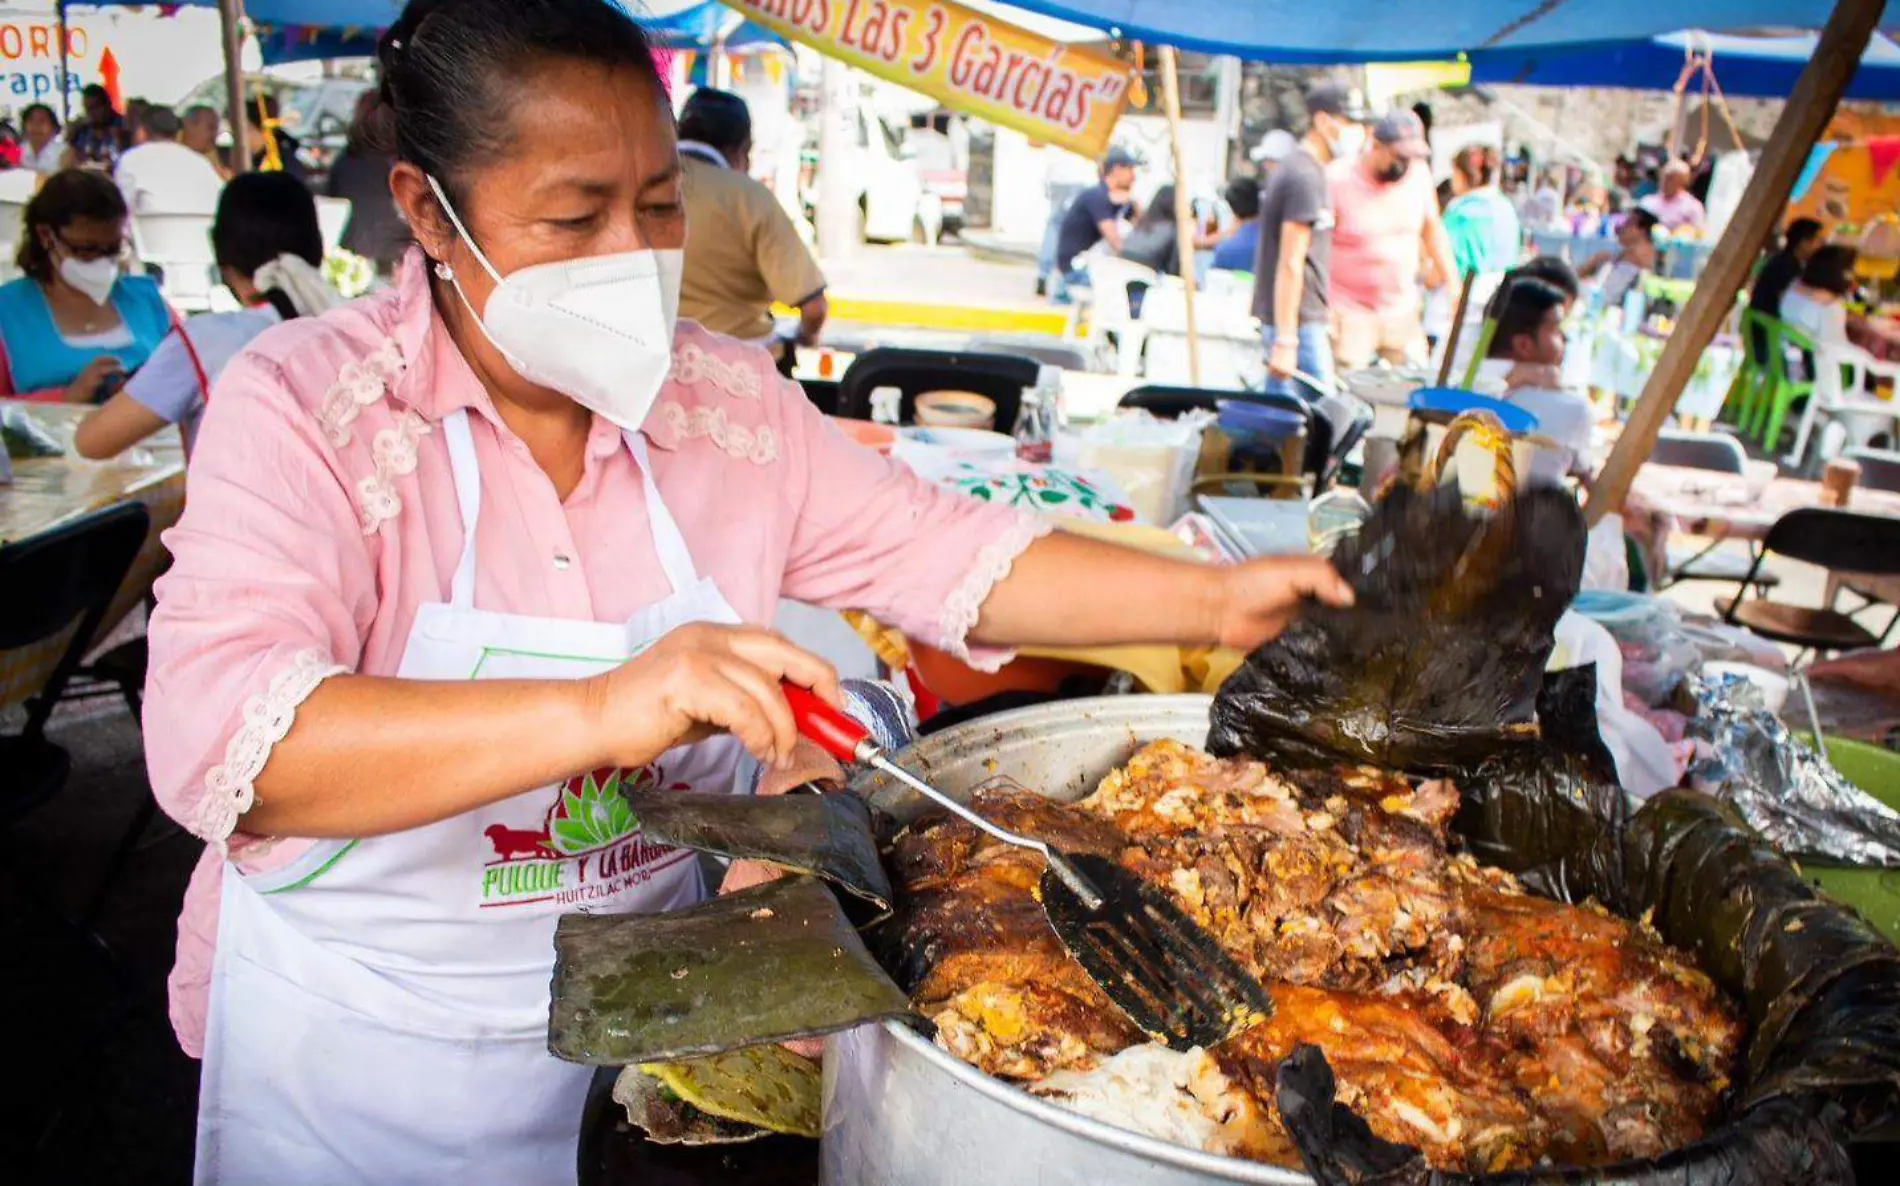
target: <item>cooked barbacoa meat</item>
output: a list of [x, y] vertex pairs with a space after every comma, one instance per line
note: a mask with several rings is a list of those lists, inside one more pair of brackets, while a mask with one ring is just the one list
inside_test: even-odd
[[[1166, 890], [1269, 988], [1275, 1016], [1205, 1056], [1151, 1049], [1062, 948], [1033, 896], [1042, 862], [947, 816], [922, 819], [895, 838], [890, 863], [903, 900], [893, 940], [917, 1007], [938, 1025], [938, 1042], [963, 1060], [1089, 1111], [1092, 1092], [1113, 1091], [1118, 1100], [1171, 1059], [1184, 1059], [1150, 1128], [1232, 1155], [1297, 1164], [1271, 1104], [1277, 1064], [1302, 1043], [1321, 1047], [1338, 1077], [1339, 1097], [1386, 1139], [1420, 1147], [1434, 1167], [1482, 1172], [1653, 1155], [1698, 1137], [1718, 1105], [1743, 1034], [1737, 1017], [1709, 980], [1644, 925], [1527, 895], [1510, 875], [1449, 852], [1446, 828], [1459, 800], [1448, 782], [1419, 784], [1365, 767], [1281, 777], [1253, 760], [1217, 759], [1173, 741], [1147, 745], [1085, 800], [1065, 807], [1023, 790], [983, 788], [974, 805], [991, 820], [1073, 851], [1111, 856]], [[1161, 1118], [1163, 1102], [1201, 1112], [1203, 1128]], [[1140, 1066], [1109, 1056], [1141, 1046]], [[1126, 1118], [1122, 1102], [1102, 1114]]]

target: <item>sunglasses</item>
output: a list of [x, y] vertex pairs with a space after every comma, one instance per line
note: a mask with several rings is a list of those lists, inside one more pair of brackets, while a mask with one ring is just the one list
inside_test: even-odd
[[126, 244], [123, 237], [108, 244], [75, 244], [56, 231], [53, 237], [63, 250], [74, 258], [83, 261], [120, 258], [126, 251]]

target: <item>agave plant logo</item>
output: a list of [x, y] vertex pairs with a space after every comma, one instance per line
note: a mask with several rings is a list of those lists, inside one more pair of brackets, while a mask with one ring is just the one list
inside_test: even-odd
[[605, 847], [638, 830], [639, 821], [624, 798], [624, 792], [649, 789], [658, 783], [659, 775], [651, 767], [630, 771], [612, 769], [595, 771], [567, 781], [547, 818], [548, 844], [561, 854], [573, 856]]

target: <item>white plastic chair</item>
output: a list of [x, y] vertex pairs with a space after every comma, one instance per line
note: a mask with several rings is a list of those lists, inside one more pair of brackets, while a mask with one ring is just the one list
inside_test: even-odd
[[201, 312], [213, 309], [213, 293], [221, 286], [210, 237], [213, 216], [206, 214], [138, 214], [131, 219], [133, 246], [139, 262], [145, 267], [162, 269], [161, 289], [169, 303], [180, 312]]
[[1093, 300], [1090, 309], [1087, 343], [1098, 352], [1105, 349], [1112, 334], [1116, 350], [1116, 373], [1131, 376], [1137, 374], [1146, 328], [1130, 311], [1128, 289], [1130, 283], [1141, 282], [1149, 285], [1151, 297], [1160, 279], [1153, 270], [1118, 258], [1104, 256], [1090, 259], [1088, 267]]
[[38, 188], [39, 176], [34, 170], [23, 168], [0, 170], [0, 202], [23, 205], [34, 195]]
[[[1806, 402], [1792, 451], [1787, 460], [1792, 467], [1801, 465], [1819, 415], [1842, 424], [1849, 444], [1865, 445], [1873, 434], [1869, 424], [1891, 421], [1900, 435], [1900, 363], [1878, 360], [1857, 345], [1817, 345], [1814, 396]], [[1895, 386], [1896, 398], [1882, 401], [1865, 395], [1868, 376], [1884, 377]]]
[[320, 196], [315, 199], [318, 218], [325, 254], [333, 254], [338, 250], [351, 218], [352, 202], [348, 198]]
[[9, 280], [19, 275], [16, 258], [23, 234], [25, 207], [25, 200], [17, 201], [0, 199], [0, 281]]

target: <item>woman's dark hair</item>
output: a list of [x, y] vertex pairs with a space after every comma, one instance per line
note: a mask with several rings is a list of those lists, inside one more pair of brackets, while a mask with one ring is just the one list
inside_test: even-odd
[[245, 117], [248, 125], [261, 131], [266, 129], [266, 122], [275, 122], [280, 118], [281, 108], [276, 96], [266, 92], [249, 95], [245, 103]]
[[61, 129], [61, 122], [57, 114], [50, 106], [40, 103], [32, 103], [22, 109], [20, 117], [20, 126], [23, 131], [28, 119], [36, 112], [44, 114], [51, 123], [56, 136]]
[[1541, 255], [1533, 258], [1512, 271], [1507, 279], [1528, 279], [1540, 281], [1558, 289], [1573, 303], [1581, 295], [1581, 283], [1574, 268], [1561, 256]]
[[1580, 298], [1581, 284], [1575, 271], [1568, 262], [1559, 256], [1540, 255], [1505, 273], [1499, 286], [1487, 303], [1484, 314], [1486, 319], [1501, 323], [1508, 295], [1517, 283], [1525, 281], [1536, 281], [1556, 289], [1572, 304]]
[[1626, 223], [1633, 226], [1647, 234], [1652, 234], [1660, 224], [1658, 217], [1651, 211], [1639, 206], [1629, 211], [1626, 216]]
[[221, 191], [211, 235], [216, 263], [248, 276], [281, 255], [294, 254], [314, 266], [322, 265], [324, 245], [313, 196], [308, 188], [293, 175], [281, 172], [253, 172], [236, 175]]
[[1812, 218], [1803, 217], [1794, 220], [1785, 229], [1782, 242], [1782, 250], [1793, 252], [1810, 240], [1818, 238], [1824, 229], [1820, 222]]
[[1809, 287], [1843, 296], [1849, 295], [1856, 287], [1853, 275], [1857, 254], [1853, 248], [1841, 245], [1830, 245], [1819, 248], [1804, 266], [1801, 275], [1801, 282]]
[[1459, 149], [1452, 157], [1451, 165], [1471, 186], [1480, 187], [1490, 185], [1497, 175], [1499, 165], [1496, 151], [1487, 145], [1472, 144]]
[[1566, 294], [1556, 286], [1539, 279], [1521, 277], [1510, 281], [1500, 290], [1501, 310], [1489, 353], [1490, 358], [1508, 359], [1512, 357], [1511, 347], [1515, 338], [1521, 335], [1535, 336], [1551, 310], [1560, 308], [1567, 302]]
[[1259, 179], [1250, 177], [1237, 177], [1230, 182], [1225, 191], [1224, 198], [1237, 219], [1243, 220], [1258, 217], [1260, 208], [1261, 190]]
[[394, 152], [394, 114], [377, 90], [366, 90], [358, 98], [347, 134], [346, 147], [351, 153], [361, 156], [392, 156]]
[[96, 83], [85, 86], [82, 90], [82, 103], [90, 102], [96, 100], [101, 100], [112, 106], [116, 112], [116, 106], [112, 104], [110, 93], [105, 86]]
[[435, 177], [459, 203], [458, 183], [468, 169], [507, 149], [521, 74], [541, 60], [560, 59], [638, 70], [658, 87], [662, 85], [647, 36], [627, 14], [607, 0], [410, 0], [399, 18], [378, 43], [382, 96], [394, 111], [396, 156]]
[[23, 231], [15, 262], [22, 273], [42, 283], [50, 282], [53, 275], [53, 261], [37, 232], [45, 227], [57, 233], [80, 218], [122, 224], [127, 215], [127, 206], [119, 188], [107, 175], [92, 169], [71, 168], [52, 174], [25, 207]]

